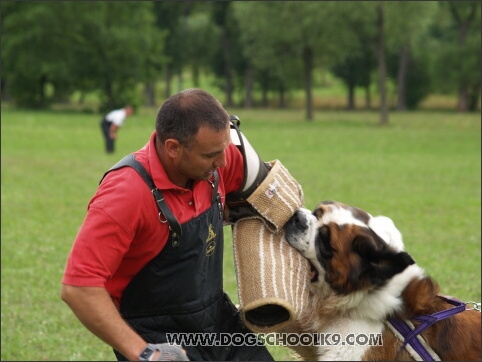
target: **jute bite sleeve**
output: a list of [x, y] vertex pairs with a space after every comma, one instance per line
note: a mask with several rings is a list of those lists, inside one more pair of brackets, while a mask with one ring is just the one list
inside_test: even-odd
[[308, 288], [310, 267], [308, 261], [295, 249], [285, 241], [283, 228], [284, 224], [289, 220], [296, 210], [304, 205], [303, 194], [301, 187], [279, 160], [269, 162], [272, 167], [266, 178], [247, 200], [260, 215], [243, 218], [237, 221], [233, 226], [233, 245], [241, 316], [246, 325], [255, 332], [266, 333], [280, 331], [289, 324], [297, 320], [307, 306], [309, 298], [309, 292]]

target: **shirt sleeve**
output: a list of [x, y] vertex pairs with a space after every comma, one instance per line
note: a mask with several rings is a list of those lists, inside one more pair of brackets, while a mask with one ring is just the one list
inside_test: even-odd
[[131, 237], [108, 215], [99, 207], [91, 206], [81, 227], [76, 237], [67, 261], [65, 272], [62, 282], [69, 285], [104, 287], [107, 280], [111, 278], [129, 247]]
[[242, 186], [244, 178], [244, 160], [242, 155], [235, 145], [231, 143], [226, 150], [227, 163], [225, 167], [221, 169], [222, 176], [224, 181], [225, 193], [228, 194], [235, 191], [239, 190]]
[[139, 260], [147, 260], [146, 255], [153, 251], [137, 243], [146, 243], [154, 233], [162, 240], [167, 238], [168, 229], [164, 230], [166, 235], [161, 235], [158, 229], [160, 222], [152, 223], [146, 221], [158, 213], [151, 194], [145, 191], [146, 187], [143, 180], [137, 175], [135, 170], [129, 167], [111, 172], [105, 177], [91, 201], [88, 208], [87, 214], [77, 234], [68, 258], [62, 283], [79, 286], [94, 286], [105, 287], [106, 282], [116, 274], [122, 262], [122, 274], [127, 277], [127, 273], [136, 273], [141, 266]]

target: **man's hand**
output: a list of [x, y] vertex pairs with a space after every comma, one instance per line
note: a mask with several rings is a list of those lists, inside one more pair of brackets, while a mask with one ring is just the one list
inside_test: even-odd
[[109, 130], [109, 137], [112, 139], [116, 139], [116, 136], [117, 130], [119, 127], [113, 123], [112, 123]]
[[105, 288], [97, 287], [80, 287], [63, 284], [62, 287], [61, 297], [69, 306], [80, 321], [94, 334], [128, 359], [133, 360], [138, 359], [139, 353], [146, 347], [146, 341], [133, 330], [121, 316], [111, 297]]
[[156, 353], [154, 355], [154, 359], [152, 360], [159, 361], [187, 361], [189, 360], [184, 350], [179, 346], [166, 343], [160, 344], [150, 344], [150, 346], [157, 349]]

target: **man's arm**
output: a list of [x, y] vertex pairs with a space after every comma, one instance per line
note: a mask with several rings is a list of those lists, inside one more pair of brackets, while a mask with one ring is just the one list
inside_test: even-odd
[[116, 137], [117, 129], [120, 127], [114, 123], [111, 123], [109, 131], [109, 134], [111, 139], [115, 139]]
[[[147, 344], [127, 323], [121, 316], [106, 289], [99, 287], [80, 287], [62, 284], [61, 297], [68, 305], [83, 325], [95, 335], [130, 360], [138, 360], [140, 354], [145, 348]], [[155, 360], [160, 352], [156, 351]]]

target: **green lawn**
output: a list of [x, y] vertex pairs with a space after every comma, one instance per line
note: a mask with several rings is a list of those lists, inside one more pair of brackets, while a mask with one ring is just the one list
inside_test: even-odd
[[[378, 112], [335, 112], [317, 111], [313, 122], [303, 121], [304, 111], [252, 110], [229, 110], [241, 117], [241, 129], [264, 160], [279, 159], [303, 187], [306, 207], [313, 208], [319, 201], [333, 199], [362, 208], [375, 215], [381, 214], [391, 217], [404, 236], [406, 249], [425, 270], [439, 281], [445, 294], [456, 296], [465, 301], [481, 301], [481, 161], [480, 114], [459, 114], [451, 112], [417, 112], [391, 113], [388, 127], [378, 127]], [[119, 133], [116, 155], [104, 154], [98, 115], [68, 112], [22, 111], [2, 109], [1, 266], [1, 360], [113, 360], [112, 350], [83, 328], [59, 297], [60, 283], [66, 258], [78, 228], [82, 222], [88, 201], [95, 191], [102, 174], [121, 157], [143, 146], [154, 128], [155, 109], [141, 109], [139, 113], [129, 118]], [[236, 302], [237, 298], [230, 230], [226, 227], [225, 288]], [[293, 359], [288, 349], [273, 346], [272, 350], [277, 360]]]

